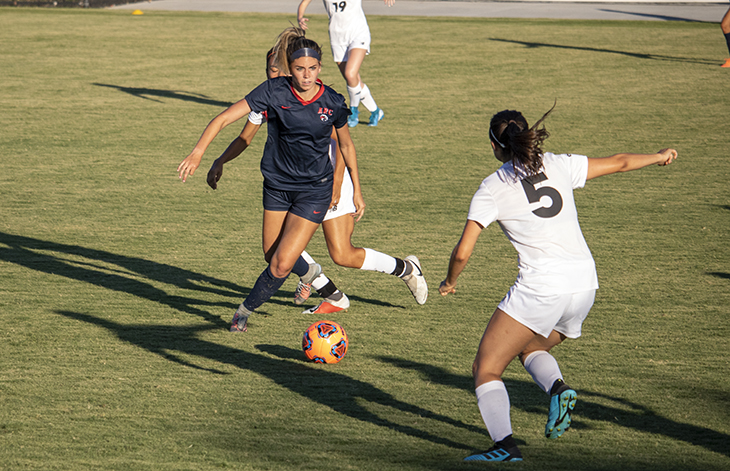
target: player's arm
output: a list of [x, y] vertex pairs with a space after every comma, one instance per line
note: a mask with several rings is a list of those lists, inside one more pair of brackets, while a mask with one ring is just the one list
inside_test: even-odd
[[338, 138], [338, 147], [341, 151], [345, 164], [349, 172], [353, 185], [354, 192], [353, 199], [356, 210], [354, 216], [356, 221], [360, 220], [364, 214], [365, 206], [364, 200], [362, 196], [358, 170], [356, 153], [354, 144], [351, 138], [347, 124], [335, 130]]
[[207, 126], [193, 150], [181, 163], [177, 169], [180, 178], [185, 182], [188, 176], [192, 176], [198, 167], [207, 148], [213, 140], [223, 128], [247, 115], [251, 110], [246, 100], [242, 99], [228, 108], [213, 119]]
[[454, 248], [451, 255], [446, 279], [440, 284], [439, 291], [442, 296], [455, 293], [455, 289], [458, 278], [470, 259], [479, 236], [484, 228], [478, 222], [468, 219], [461, 237], [459, 241]]
[[308, 30], [307, 23], [309, 19], [304, 17], [307, 8], [311, 1], [312, 0], [302, 0], [299, 5], [297, 10], [298, 24], [303, 30]]
[[635, 170], [654, 164], [661, 166], [668, 165], [677, 158], [677, 151], [673, 149], [663, 149], [655, 154], [642, 154], [622, 153], [603, 158], [589, 158], [588, 163], [587, 180], [610, 174]]
[[255, 124], [248, 120], [239, 136], [235, 138], [218, 159], [215, 160], [210, 169], [207, 176], [207, 183], [213, 190], [217, 189], [217, 183], [222, 176], [223, 170], [223, 165], [239, 156], [250, 144], [253, 138], [261, 126], [261, 124]]
[[344, 178], [344, 174], [346, 165], [338, 142], [336, 130], [333, 128], [331, 138], [334, 142], [335, 158], [335, 164], [333, 180], [333, 192], [330, 207], [331, 208], [339, 203], [341, 193], [341, 189]]

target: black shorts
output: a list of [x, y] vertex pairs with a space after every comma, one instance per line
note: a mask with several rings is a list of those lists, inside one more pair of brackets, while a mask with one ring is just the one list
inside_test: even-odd
[[264, 185], [263, 190], [263, 205], [265, 210], [270, 211], [285, 211], [313, 222], [317, 224], [321, 224], [325, 217], [330, 205], [332, 196], [332, 186], [328, 185], [323, 189], [300, 191], [284, 191], [272, 189]]

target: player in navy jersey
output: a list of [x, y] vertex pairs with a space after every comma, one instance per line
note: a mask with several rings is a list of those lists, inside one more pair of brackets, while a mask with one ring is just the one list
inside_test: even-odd
[[303, 279], [314, 280], [322, 269], [317, 265], [310, 266], [301, 254], [332, 204], [334, 170], [329, 160], [330, 137], [334, 127], [338, 137], [343, 158], [353, 182], [353, 199], [356, 219], [361, 218], [365, 207], [360, 188], [356, 154], [347, 126], [349, 111], [342, 96], [323, 84], [318, 78], [321, 67], [321, 49], [317, 43], [302, 36], [290, 43], [285, 53], [291, 76], [268, 80], [257, 87], [244, 98], [227, 109], [210, 122], [192, 152], [178, 167], [179, 176], [184, 181], [194, 173], [210, 143], [224, 127], [248, 115], [251, 111], [267, 113], [269, 133], [261, 163], [261, 170], [264, 177], [264, 192], [263, 245], [268, 266], [260, 275], [249, 294], [234, 315], [230, 331], [235, 332], [246, 332], [249, 315], [276, 292], [291, 272], [304, 273]]
[[[354, 247], [351, 242], [354, 226], [353, 214], [355, 210], [352, 181], [346, 167], [333, 164], [343, 156], [337, 147], [336, 136], [333, 132], [330, 149], [330, 159], [334, 167], [340, 171], [335, 173], [335, 189], [333, 199], [334, 206], [329, 209], [322, 224], [323, 230], [331, 258], [340, 266], [380, 272], [397, 276], [404, 281], [419, 304], [425, 304], [428, 292], [426, 282], [421, 270], [420, 260], [414, 255], [401, 259], [367, 248]], [[337, 312], [349, 308], [349, 301], [346, 295], [338, 290], [333, 282], [322, 274], [309, 283], [301, 279], [298, 284], [294, 302], [301, 305], [308, 297], [312, 286], [324, 299], [318, 306], [308, 309], [304, 313], [320, 313], [324, 314]], [[223, 164], [237, 157], [250, 143], [265, 118], [260, 114], [252, 112], [240, 136], [233, 141], [219, 159], [214, 162], [208, 174], [208, 182], [214, 189], [222, 174]], [[289, 72], [285, 57], [280, 57], [281, 64], [277, 63], [277, 51], [286, 51], [289, 42], [304, 34], [303, 30], [291, 27], [286, 29], [280, 34], [275, 47], [267, 53], [267, 76], [271, 78], [288, 75]], [[306, 251], [301, 254], [310, 265], [315, 263]]]
[[454, 293], [457, 279], [469, 260], [481, 231], [495, 220], [518, 252], [518, 278], [492, 316], [481, 340], [473, 367], [478, 408], [495, 446], [467, 457], [467, 461], [520, 461], [523, 457], [512, 436], [509, 398], [501, 376], [510, 362], [517, 356], [538, 385], [547, 393], [550, 399], [545, 436], [554, 439], [559, 437], [569, 427], [577, 393], [565, 383], [557, 362], [549, 351], [565, 339], [580, 337], [582, 323], [592, 306], [598, 285], [594, 261], [580, 230], [572, 189], [583, 187], [588, 180], [605, 175], [638, 169], [654, 164], [662, 166], [670, 164], [678, 155], [674, 149], [664, 149], [655, 154], [618, 154], [604, 158], [589, 158], [580, 155], [544, 153], [541, 147], [548, 134], [544, 127], [538, 128], [550, 110], [531, 129], [521, 112], [504, 110], [492, 118], [489, 130], [490, 142], [496, 158], [505, 165], [484, 180], [472, 200], [463, 234], [451, 254], [447, 276], [438, 289], [443, 296]]
[[[328, 30], [333, 58], [346, 81], [350, 102], [351, 115], [348, 122], [350, 127], [357, 126], [359, 119], [358, 107], [361, 102], [370, 112], [369, 126], [377, 126], [380, 120], [384, 117], [384, 113], [377, 105], [367, 85], [363, 83], [360, 74], [360, 68], [366, 55], [370, 53], [370, 45], [371, 39], [369, 27], [362, 6], [362, 0], [340, 0], [336, 1], [324, 0], [323, 3], [329, 17], [329, 25]], [[306, 31], [308, 19], [303, 16], [311, 0], [302, 0], [299, 5], [297, 13], [299, 26]], [[384, 0], [385, 5], [392, 6], [396, 0]]]

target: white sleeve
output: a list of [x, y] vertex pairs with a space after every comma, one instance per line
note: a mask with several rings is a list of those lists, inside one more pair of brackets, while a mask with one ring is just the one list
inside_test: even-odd
[[482, 183], [472, 199], [471, 202], [467, 218], [468, 220], [472, 220], [478, 223], [483, 227], [486, 227], [497, 219], [498, 215], [498, 211], [496, 203], [493, 196], [487, 187], [485, 179]]
[[260, 125], [262, 124], [264, 119], [263, 114], [264, 113], [258, 113], [252, 110], [249, 114], [248, 119], [251, 123], [256, 125]]
[[588, 159], [585, 155], [571, 154], [567, 154], [567, 160], [571, 173], [571, 178], [573, 189], [579, 188], [583, 188], [585, 185], [587, 177], [588, 165]]

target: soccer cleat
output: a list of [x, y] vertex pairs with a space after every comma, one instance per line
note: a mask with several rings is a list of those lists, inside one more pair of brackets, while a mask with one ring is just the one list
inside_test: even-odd
[[521, 453], [516, 446], [509, 451], [495, 444], [493, 447], [485, 451], [473, 454], [465, 458], [464, 461], [486, 461], [490, 462], [505, 461], [523, 461]]
[[545, 436], [550, 439], [557, 439], [571, 426], [571, 412], [574, 408], [576, 404], [577, 393], [562, 381], [559, 379], [553, 387], [554, 392], [551, 396], [549, 409], [548, 420], [545, 431]]
[[350, 305], [349, 300], [346, 295], [342, 292], [342, 298], [337, 301], [330, 300], [326, 300], [322, 302], [317, 306], [303, 311], [303, 314], [327, 314], [339, 312], [348, 309]]
[[723, 68], [730, 68], [730, 58], [728, 58], [723, 65], [720, 66]]
[[428, 289], [426, 281], [421, 269], [421, 265], [419, 259], [414, 255], [409, 255], [403, 260], [410, 263], [413, 265], [411, 274], [401, 277], [410, 290], [419, 305], [425, 304], [428, 296]]
[[230, 332], [236, 333], [240, 333], [247, 332], [247, 323], [248, 317], [239, 316], [238, 312], [236, 312], [233, 317], [232, 322], [230, 329]]
[[352, 106], [350, 108], [351, 114], [348, 118], [348, 126], [350, 127], [356, 127], [359, 121], [359, 112], [358, 107]]
[[371, 113], [369, 120], [369, 126], [377, 126], [380, 120], [384, 117], [384, 113], [380, 108], [376, 108], [376, 110]]
[[311, 291], [311, 283], [305, 283], [300, 280], [297, 286], [294, 299], [294, 303], [297, 305], [301, 305], [310, 297]]

